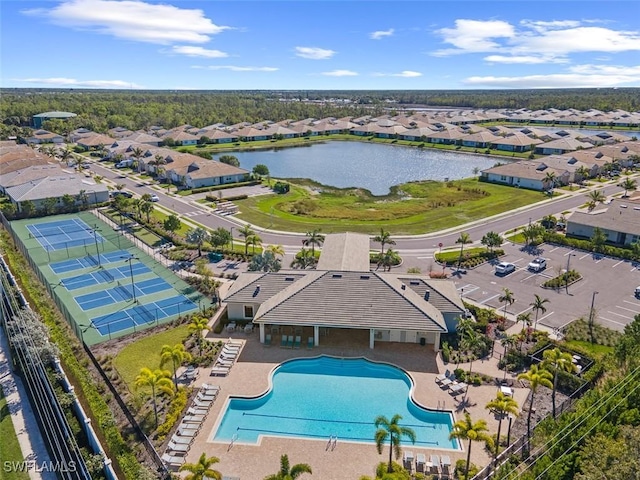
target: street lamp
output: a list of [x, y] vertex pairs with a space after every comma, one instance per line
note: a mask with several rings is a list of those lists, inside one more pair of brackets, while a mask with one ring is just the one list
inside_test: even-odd
[[136, 293], [134, 281], [134, 277], [132, 267], [132, 261], [135, 260], [139, 260], [139, 258], [132, 255], [133, 256], [127, 257], [129, 258], [123, 257], [120, 258], [126, 258], [125, 261], [129, 263], [131, 280], [132, 289], [133, 301], [135, 304], [136, 300]]
[[510, 445], [510, 439], [511, 429], [513, 417], [514, 416], [510, 415], [508, 417], [509, 423], [508, 423], [507, 442], [507, 449]]
[[233, 226], [230, 227], [231, 241], [231, 249], [230, 247], [231, 252], [233, 252], [234, 244], [233, 234], [234, 228]]
[[94, 235], [94, 239], [95, 243], [97, 256], [98, 266], [101, 266], [100, 254], [99, 249], [97, 237], [97, 225], [94, 225], [95, 228], [91, 230]]
[[565, 276], [566, 280], [566, 292], [568, 295], [569, 277], [570, 265], [570, 261], [571, 257], [576, 256], [575, 254], [569, 252], [567, 260], [566, 277]]
[[590, 338], [592, 344], [596, 343], [595, 342], [594, 335], [593, 329], [594, 331], [594, 321], [595, 313], [594, 308], [595, 296], [599, 293], [598, 291], [594, 291], [592, 295], [591, 307], [590, 308], [588, 326], [589, 324]]

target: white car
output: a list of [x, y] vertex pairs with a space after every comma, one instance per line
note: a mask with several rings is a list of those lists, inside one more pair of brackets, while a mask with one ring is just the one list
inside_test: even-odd
[[160, 199], [159, 199], [158, 195], [154, 194], [152, 194], [150, 200], [152, 202], [159, 202]]
[[514, 264], [506, 262], [500, 262], [495, 268], [495, 273], [497, 274], [506, 275], [516, 270], [516, 266]]
[[531, 261], [528, 265], [529, 270], [533, 271], [534, 272], [539, 272], [545, 269], [547, 265], [546, 263], [546, 259], [542, 258], [535, 258], [535, 259]]

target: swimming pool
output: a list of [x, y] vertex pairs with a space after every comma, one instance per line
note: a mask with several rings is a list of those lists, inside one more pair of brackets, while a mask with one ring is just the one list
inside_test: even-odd
[[404, 371], [391, 365], [372, 362], [365, 359], [344, 359], [322, 356], [313, 358], [292, 360], [284, 363], [274, 369], [272, 376], [272, 387], [265, 394], [255, 398], [231, 397], [223, 410], [222, 418], [213, 436], [213, 441], [257, 444], [262, 436], [295, 437], [327, 440], [331, 436], [337, 436], [340, 441], [373, 443], [375, 431], [374, 419], [380, 414], [390, 419], [396, 414], [402, 415], [401, 425], [412, 428], [416, 434], [416, 446], [425, 448], [458, 449], [458, 441], [449, 439], [454, 417], [448, 412], [427, 410], [415, 404], [411, 398], [412, 381]]

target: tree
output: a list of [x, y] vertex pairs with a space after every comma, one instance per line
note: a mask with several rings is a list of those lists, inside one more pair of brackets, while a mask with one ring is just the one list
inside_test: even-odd
[[543, 353], [543, 357], [542, 368], [553, 374], [552, 399], [552, 413], [554, 420], [556, 417], [556, 394], [559, 375], [559, 371], [570, 372], [576, 372], [576, 367], [573, 363], [573, 359], [571, 354], [563, 352], [558, 348], [555, 348], [551, 350], [545, 350]]
[[281, 269], [281, 260], [276, 257], [271, 251], [264, 251], [262, 254], [254, 255], [249, 263], [248, 267], [248, 271], [276, 272]]
[[497, 391], [497, 397], [486, 404], [485, 408], [495, 413], [498, 417], [499, 422], [496, 440], [496, 447], [494, 455], [494, 461], [499, 453], [500, 437], [502, 422], [506, 415], [511, 414], [517, 417], [518, 413], [518, 403], [510, 396], [505, 395], [501, 391]]
[[[140, 211], [146, 215], [147, 224], [148, 223], [150, 223], [150, 215], [154, 210], [155, 207], [151, 201], [144, 198], [143, 194], [142, 202], [140, 205]], [[148, 195], [150, 194], [146, 194], [144, 195]]]
[[384, 445], [388, 438], [390, 448], [389, 452], [388, 473], [394, 472], [392, 462], [394, 452], [396, 460], [401, 454], [401, 443], [402, 437], [406, 437], [414, 444], [416, 440], [416, 433], [410, 428], [402, 426], [399, 423], [402, 418], [400, 414], [395, 414], [390, 420], [382, 415], [376, 417], [374, 424], [377, 429], [374, 437], [378, 454], [381, 454]]
[[252, 171], [254, 175], [261, 176], [268, 176], [269, 174], [269, 170], [267, 166], [263, 164], [259, 164], [255, 165]]
[[462, 232], [458, 238], [455, 243], [457, 243], [461, 244], [461, 248], [460, 252], [458, 265], [458, 269], [460, 269], [461, 261], [462, 263], [464, 245], [472, 243], [470, 236], [467, 232]]
[[284, 257], [285, 254], [284, 249], [282, 245], [271, 244], [266, 247], [266, 251], [270, 252], [276, 257]]
[[248, 247], [250, 243], [250, 239], [254, 234], [255, 236], [255, 231], [253, 230], [249, 224], [244, 224], [238, 231], [241, 237], [244, 238], [245, 248], [245, 255], [248, 255]]
[[313, 268], [317, 264], [317, 260], [311, 250], [306, 249], [303, 247], [296, 255], [294, 259], [291, 263], [291, 268], [298, 269], [302, 269]]
[[138, 173], [140, 173], [142, 169], [141, 168], [141, 159], [144, 155], [144, 151], [139, 147], [135, 147], [132, 152], [132, 156], [134, 157], [136, 161], [136, 165]]
[[165, 393], [169, 395], [174, 395], [173, 385], [170, 379], [171, 373], [166, 370], [157, 369], [153, 371], [146, 367], [141, 369], [140, 373], [135, 380], [135, 387], [138, 388], [145, 386], [151, 387], [152, 393], [152, 399], [154, 411], [156, 429], [158, 425], [158, 417], [156, 396], [158, 392]]
[[601, 228], [595, 227], [592, 235], [590, 239], [591, 246], [594, 252], [601, 252], [607, 240], [607, 236]]
[[232, 241], [231, 235], [230, 231], [222, 227], [218, 227], [210, 233], [209, 241], [214, 248], [218, 249], [226, 245]]
[[177, 389], [177, 369], [183, 362], [192, 360], [191, 354], [185, 350], [184, 344], [176, 344], [172, 347], [169, 345], [163, 345], [161, 352], [161, 367], [165, 365], [166, 363], [171, 362], [173, 367], [173, 372], [175, 388]]
[[552, 377], [551, 373], [544, 369], [540, 369], [538, 364], [533, 364], [527, 372], [519, 374], [517, 378], [520, 380], [524, 380], [528, 382], [531, 391], [529, 407], [527, 419], [527, 435], [529, 439], [531, 435], [531, 418], [535, 393], [540, 386], [544, 386], [548, 388], [552, 389], [553, 385], [551, 381]]
[[182, 225], [180, 220], [178, 216], [174, 214], [170, 214], [163, 222], [163, 226], [165, 230], [173, 233], [174, 232], [180, 229]]
[[245, 239], [246, 246], [250, 244], [252, 245], [252, 253], [254, 253], [255, 255], [255, 250], [256, 246], [262, 245], [262, 241], [261, 237], [256, 234], [254, 234], [247, 237]]
[[202, 256], [202, 245], [209, 239], [209, 235], [208, 231], [201, 227], [197, 227], [188, 231], [185, 237], [186, 241], [191, 244], [196, 245], [198, 249], [198, 256]]
[[199, 356], [202, 356], [202, 347], [203, 337], [202, 333], [206, 330], [209, 330], [208, 321], [207, 319], [198, 315], [194, 315], [188, 327], [188, 330], [196, 335], [197, 342], [199, 350]]
[[231, 165], [237, 167], [241, 166], [239, 161], [235, 156], [229, 155], [223, 155], [218, 158], [219, 162]]
[[381, 244], [380, 259], [384, 254], [384, 245], [395, 245], [396, 243], [391, 237], [390, 233], [382, 228], [381, 227], [380, 234], [374, 237], [373, 241]]
[[280, 469], [278, 473], [271, 475], [267, 476], [264, 480], [294, 480], [304, 473], [312, 474], [312, 470], [309, 464], [297, 464], [291, 467], [289, 462], [288, 455], [285, 454], [280, 457]]
[[502, 236], [495, 232], [490, 231], [481, 238], [481, 244], [485, 245], [491, 252], [493, 249], [502, 245], [503, 240]]
[[492, 446], [492, 440], [487, 432], [488, 430], [486, 421], [482, 419], [474, 423], [469, 413], [465, 413], [465, 417], [464, 420], [459, 420], [454, 424], [449, 437], [450, 439], [469, 440], [469, 444], [468, 449], [465, 469], [465, 473], [463, 478], [468, 479], [472, 441], [485, 442], [488, 446]]
[[579, 184], [583, 184], [585, 179], [589, 178], [591, 174], [590, 175], [590, 171], [586, 166], [582, 165], [583, 166], [578, 167], [575, 172], [575, 176]]
[[77, 195], [77, 199], [85, 210], [88, 207], [89, 199], [86, 191], [87, 190], [81, 189]]
[[189, 463], [186, 463], [179, 467], [179, 471], [186, 471], [191, 473], [183, 478], [186, 480], [203, 480], [206, 478], [212, 480], [222, 480], [222, 474], [218, 471], [211, 468], [212, 465], [219, 462], [219, 458], [213, 456], [208, 458], [205, 453], [202, 453], [198, 460], [198, 462], [193, 464]]
[[43, 200], [42, 205], [42, 210], [44, 214], [45, 215], [49, 215], [54, 212], [58, 202], [58, 199], [54, 197], [50, 197]]
[[587, 438], [580, 450], [577, 462], [582, 472], [576, 475], [575, 480], [606, 480], [631, 479], [638, 480], [640, 469], [640, 427], [636, 426], [625, 425], [620, 427], [617, 434], [604, 433], [600, 432], [593, 436]]
[[557, 223], [557, 218], [553, 215], [550, 214], [545, 216], [541, 219], [540, 224], [547, 230], [552, 230], [556, 227]]
[[536, 239], [537, 239], [544, 233], [545, 229], [542, 225], [538, 224], [531, 224], [526, 227], [522, 230], [522, 234], [525, 238], [528, 244], [534, 243]]
[[20, 209], [24, 214], [26, 217], [30, 217], [35, 213], [36, 207], [35, 209], [35, 204], [30, 200], [25, 200], [19, 203], [20, 207]]
[[530, 305], [535, 313], [535, 317], [534, 330], [537, 329], [538, 315], [540, 313], [544, 314], [547, 310], [544, 304], [549, 303], [549, 299], [540, 297], [538, 294], [534, 294], [534, 301]]
[[595, 203], [595, 204], [602, 203], [606, 200], [606, 196], [604, 194], [601, 190], [592, 190], [587, 194], [587, 198], [591, 201]]
[[381, 255], [377, 263], [378, 267], [382, 266], [384, 271], [390, 271], [393, 266], [399, 264], [401, 259], [399, 254], [395, 251], [390, 248], [389, 247], [385, 253]]
[[311, 246], [312, 255], [315, 255], [315, 246], [322, 246], [325, 237], [320, 232], [320, 230], [315, 230], [315, 229], [306, 233], [306, 238], [303, 242], [303, 246]]
[[514, 295], [512, 291], [511, 291], [506, 287], [502, 289], [503, 293], [500, 295], [498, 299], [500, 303], [504, 303], [504, 306], [503, 315], [506, 319], [507, 307], [507, 306], [511, 306], [515, 301]]
[[545, 185], [544, 189], [551, 189], [555, 188], [557, 180], [557, 177], [554, 171], [547, 171], [543, 179], [543, 184]]
[[622, 183], [619, 185], [625, 190], [624, 194], [625, 199], [629, 190], [636, 190], [637, 188], [637, 182], [636, 180], [629, 177], [626, 177]]

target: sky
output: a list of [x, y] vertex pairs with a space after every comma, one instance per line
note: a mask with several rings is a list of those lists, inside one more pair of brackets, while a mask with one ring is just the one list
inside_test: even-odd
[[27, 0], [0, 0], [0, 86], [7, 87], [252, 90], [386, 90], [544, 88], [593, 87], [640, 87], [640, 2], [635, 0], [530, 1], [424, 0], [406, 1], [346, 0], [230, 1], [204, 0], [54, 0], [34, 2]]

